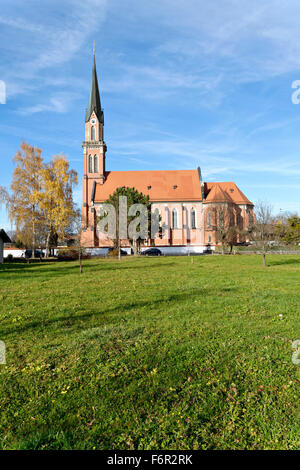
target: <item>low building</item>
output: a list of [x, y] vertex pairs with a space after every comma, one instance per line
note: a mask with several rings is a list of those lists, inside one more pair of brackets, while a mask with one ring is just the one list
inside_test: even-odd
[[3, 255], [4, 247], [4, 243], [11, 243], [11, 241], [7, 234], [6, 233], [3, 229], [0, 229], [0, 263], [3, 263], [4, 259]]
[[24, 258], [25, 254], [25, 249], [21, 249], [13, 246], [7, 245], [9, 246], [4, 247], [4, 258], [8, 257], [10, 255], [14, 258]]

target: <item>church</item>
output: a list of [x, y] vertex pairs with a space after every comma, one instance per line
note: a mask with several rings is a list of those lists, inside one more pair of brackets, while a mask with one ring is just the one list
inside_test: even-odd
[[[107, 148], [104, 138], [104, 114], [101, 104], [94, 52], [91, 89], [88, 106], [85, 116], [85, 140], [82, 144], [84, 159], [83, 193], [82, 216], [82, 228], [81, 241], [83, 246], [92, 249], [96, 253], [102, 249], [113, 245], [113, 241], [107, 237], [104, 233], [100, 233], [97, 227], [97, 215], [101, 206], [118, 187], [133, 187], [144, 195], [148, 195], [151, 203], [151, 210], [159, 213], [161, 226], [168, 229], [160, 230], [156, 237], [145, 242], [145, 246], [156, 246], [165, 254], [201, 253], [206, 250], [208, 246], [214, 249], [220, 242], [220, 233], [224, 233], [224, 227], [235, 229], [235, 243], [241, 242], [245, 240], [243, 233], [254, 220], [253, 205], [234, 182], [207, 182], [203, 181], [200, 168], [187, 170], [109, 171], [106, 166], [106, 154]], [[129, 247], [129, 240], [122, 240], [121, 244], [124, 248]]]

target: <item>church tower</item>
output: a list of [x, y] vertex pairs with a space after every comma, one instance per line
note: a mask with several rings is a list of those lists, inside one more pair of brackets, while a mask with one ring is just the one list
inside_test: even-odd
[[95, 54], [95, 47], [93, 53], [93, 64], [91, 88], [88, 106], [85, 116], [85, 140], [82, 145], [84, 156], [84, 169], [83, 192], [83, 206], [82, 211], [83, 227], [84, 231], [89, 229], [94, 231], [93, 217], [94, 213], [92, 197], [96, 184], [104, 184], [105, 180], [105, 156], [107, 148], [104, 139], [103, 131], [104, 123], [104, 114], [101, 105], [96, 67]]
[[84, 172], [88, 177], [92, 177], [93, 179], [97, 179], [100, 184], [103, 184], [105, 180], [105, 161], [106, 145], [103, 139], [104, 115], [101, 105], [99, 89], [97, 75], [95, 57], [95, 51], [93, 57], [93, 62], [92, 81], [89, 102], [86, 110], [85, 123], [85, 141], [83, 142], [84, 156]]

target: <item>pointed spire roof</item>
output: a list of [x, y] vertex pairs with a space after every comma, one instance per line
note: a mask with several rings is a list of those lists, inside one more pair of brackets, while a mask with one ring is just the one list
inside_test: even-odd
[[100, 123], [104, 124], [104, 115], [101, 106], [100, 96], [97, 76], [95, 56], [95, 49], [93, 52], [93, 64], [92, 79], [90, 95], [88, 107], [86, 111], [85, 121], [88, 122], [93, 112], [95, 112], [96, 115]]

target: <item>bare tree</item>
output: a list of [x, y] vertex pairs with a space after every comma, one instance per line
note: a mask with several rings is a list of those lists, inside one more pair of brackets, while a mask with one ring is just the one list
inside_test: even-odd
[[222, 254], [224, 254], [226, 247], [230, 247], [230, 252], [232, 251], [232, 247], [236, 244], [239, 231], [239, 228], [236, 223], [237, 215], [233, 207], [227, 204], [218, 204], [212, 209], [215, 226], [216, 236], [216, 242], [221, 244], [222, 250]]
[[263, 263], [264, 267], [266, 267], [266, 254], [271, 241], [274, 237], [274, 218], [272, 214], [272, 206], [266, 202], [260, 201], [255, 205], [255, 220], [253, 224], [249, 229], [249, 234], [251, 239], [254, 243], [256, 247], [262, 255]]
[[0, 186], [0, 205], [5, 204], [7, 205], [9, 200], [8, 192], [7, 191], [4, 187]]

